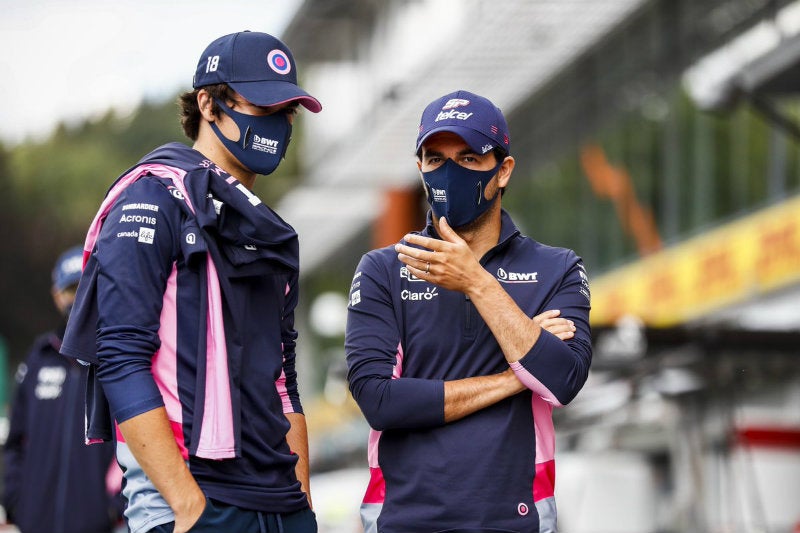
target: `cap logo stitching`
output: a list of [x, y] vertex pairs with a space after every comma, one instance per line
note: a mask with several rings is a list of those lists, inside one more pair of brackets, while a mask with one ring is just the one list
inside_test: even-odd
[[270, 68], [275, 72], [282, 75], [285, 75], [292, 71], [291, 63], [286, 53], [279, 49], [275, 49], [270, 51], [267, 57], [267, 61]]
[[434, 122], [438, 122], [442, 120], [446, 120], [453, 119], [465, 121], [469, 119], [474, 113], [459, 112], [454, 109], [448, 111], [441, 111], [435, 118]]
[[454, 109], [460, 106], [465, 106], [469, 105], [470, 101], [465, 99], [449, 99], [442, 108], [442, 110]]

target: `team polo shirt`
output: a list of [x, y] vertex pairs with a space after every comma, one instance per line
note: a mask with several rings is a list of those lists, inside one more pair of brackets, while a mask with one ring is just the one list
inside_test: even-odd
[[[372, 479], [361, 510], [367, 529], [377, 516], [377, 530], [383, 533], [431, 532], [462, 528], [525, 532], [555, 531], [555, 505], [553, 499], [555, 473], [552, 407], [568, 404], [584, 385], [592, 358], [589, 322], [590, 297], [587, 277], [580, 258], [571, 250], [546, 246], [520, 234], [507, 213], [503, 212], [500, 242], [481, 259], [482, 266], [493, 275], [521, 309], [530, 317], [557, 308], [563, 317], [575, 322], [575, 337], [565, 342], [544, 330], [528, 354], [511, 367], [529, 389], [452, 423], [444, 424], [444, 381], [499, 373], [509, 368], [498, 344], [472, 302], [463, 293], [447, 290], [414, 276], [397, 258], [393, 245], [363, 255], [351, 284], [346, 341], [349, 388], [372, 428], [369, 456]], [[438, 238], [429, 222], [422, 235]]]

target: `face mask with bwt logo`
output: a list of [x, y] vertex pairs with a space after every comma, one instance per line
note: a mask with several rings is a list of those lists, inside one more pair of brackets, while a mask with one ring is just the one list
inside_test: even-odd
[[476, 219], [492, 205], [498, 196], [499, 192], [492, 199], [488, 200], [484, 196], [487, 185], [498, 171], [502, 163], [498, 163], [493, 169], [484, 171], [471, 170], [460, 165], [449, 158], [445, 163], [434, 170], [422, 173], [428, 195], [428, 202], [435, 216], [439, 218], [445, 217], [451, 227], [459, 227], [469, 223]]
[[214, 121], [210, 123], [212, 129], [223, 144], [242, 165], [253, 172], [263, 175], [268, 175], [275, 171], [285, 154], [291, 138], [292, 126], [286, 113], [279, 111], [270, 115], [249, 115], [235, 111], [223, 102], [215, 98], [216, 102], [239, 128], [240, 136], [239, 141], [233, 141], [224, 136]]

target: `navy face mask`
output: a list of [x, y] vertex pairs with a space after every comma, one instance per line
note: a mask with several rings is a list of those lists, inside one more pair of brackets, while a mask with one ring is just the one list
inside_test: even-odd
[[260, 116], [244, 114], [233, 110], [222, 101], [215, 99], [216, 102], [239, 128], [240, 136], [239, 141], [233, 141], [224, 136], [214, 121], [210, 123], [212, 129], [223, 144], [240, 163], [248, 169], [258, 174], [267, 175], [275, 170], [285, 155], [291, 136], [292, 127], [286, 114], [280, 110], [273, 114]]
[[491, 206], [497, 198], [497, 194], [489, 201], [484, 196], [486, 187], [497, 172], [502, 163], [498, 163], [493, 169], [485, 171], [472, 170], [459, 165], [450, 158], [443, 164], [430, 172], [422, 172], [428, 195], [428, 201], [434, 214], [439, 218], [445, 217], [451, 227], [460, 227], [475, 220]]

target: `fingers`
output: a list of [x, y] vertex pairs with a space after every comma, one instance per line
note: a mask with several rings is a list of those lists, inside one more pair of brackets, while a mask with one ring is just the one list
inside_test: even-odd
[[442, 240], [423, 236], [418, 234], [408, 234], [403, 238], [407, 243], [418, 245], [433, 251], [442, 251], [446, 249], [449, 244], [458, 244], [462, 243], [466, 244], [464, 240], [450, 227], [446, 219], [443, 217], [438, 219], [437, 230]]
[[432, 261], [434, 258], [434, 252], [431, 252], [399, 244], [395, 246], [395, 250], [398, 254], [398, 258], [401, 260], [405, 258], [413, 263], [416, 262], [421, 262], [421, 264]]
[[559, 318], [560, 310], [548, 310], [534, 317], [533, 321], [537, 323], [541, 328], [556, 336], [563, 341], [574, 337], [576, 329], [573, 321], [565, 318]]
[[417, 255], [413, 256], [400, 252], [397, 257], [401, 262], [410, 267], [426, 272], [430, 272], [431, 266], [431, 260], [423, 255]]
[[548, 310], [538, 315], [533, 318], [534, 321], [539, 321], [544, 320], [550, 318], [556, 317], [560, 314], [560, 310], [556, 309]]
[[461, 240], [454, 230], [450, 227], [448, 222], [445, 217], [440, 217], [438, 222], [438, 226], [437, 228], [440, 235], [444, 240], [451, 242], [456, 242]]
[[416, 234], [406, 234], [403, 239], [406, 243], [424, 248], [421, 250], [421, 249], [403, 244], [396, 245], [396, 250], [398, 246], [406, 248], [410, 250], [426, 251], [429, 253], [443, 249], [444, 242], [440, 240]]

